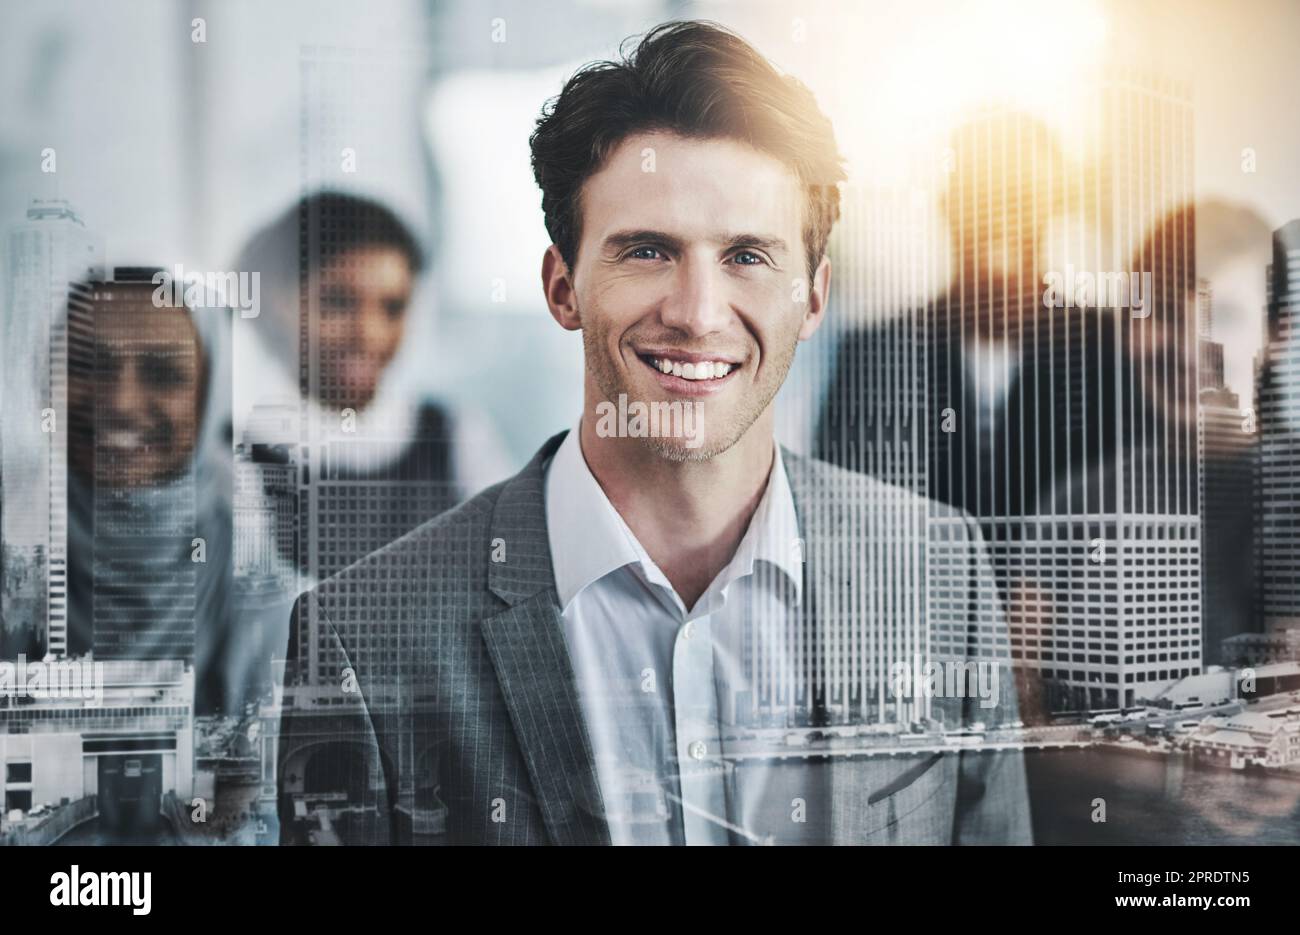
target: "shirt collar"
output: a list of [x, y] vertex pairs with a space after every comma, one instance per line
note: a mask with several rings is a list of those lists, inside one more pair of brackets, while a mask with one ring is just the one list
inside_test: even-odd
[[[546, 469], [545, 492], [547, 527], [558, 596], [563, 610], [587, 587], [626, 565], [639, 565], [646, 579], [670, 586], [611, 503], [589, 469], [580, 447], [580, 420], [564, 439]], [[803, 549], [793, 497], [779, 446], [774, 442], [774, 458], [766, 489], [731, 562], [720, 573], [710, 591], [725, 589], [732, 581], [754, 573], [756, 562], [766, 562], [784, 574], [790, 584], [791, 606], [797, 606], [802, 599]]]
[[592, 474], [580, 449], [580, 422], [567, 435], [552, 458], [546, 472], [545, 487], [547, 527], [557, 591], [562, 609], [567, 611], [570, 604], [585, 588], [623, 566], [641, 561], [643, 553]]
[[773, 466], [769, 476], [767, 487], [733, 559], [720, 575], [719, 583], [725, 588], [732, 580], [754, 573], [756, 562], [765, 562], [783, 573], [791, 586], [792, 606], [797, 606], [802, 599], [804, 544], [800, 536], [797, 515], [780, 447], [774, 442]]

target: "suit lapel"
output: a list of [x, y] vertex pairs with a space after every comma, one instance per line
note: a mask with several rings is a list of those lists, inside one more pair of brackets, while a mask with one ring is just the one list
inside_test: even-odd
[[482, 623], [482, 631], [551, 841], [558, 844], [602, 844], [610, 842], [591, 746], [579, 700], [554, 581], [545, 514], [544, 463], [559, 446], [565, 432], [550, 439], [521, 473], [507, 483], [496, 503], [492, 524], [493, 550], [504, 547], [504, 561], [489, 561], [489, 588], [509, 606]]
[[556, 844], [593, 844], [610, 843], [593, 758], [575, 686], [557, 600], [553, 589], [540, 593], [483, 622], [483, 632], [550, 838]]

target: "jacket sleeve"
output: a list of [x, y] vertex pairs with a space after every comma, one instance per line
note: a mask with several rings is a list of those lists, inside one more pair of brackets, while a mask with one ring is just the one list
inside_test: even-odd
[[[391, 758], [384, 756], [365, 692], [363, 674], [329, 619], [315, 591], [300, 596], [292, 612], [287, 659], [299, 661], [292, 676], [286, 671], [276, 758], [280, 844], [348, 844], [381, 845], [401, 842]], [[303, 670], [300, 633], [308, 639], [315, 633], [321, 634], [325, 656], [340, 660], [337, 673], [329, 666], [329, 679], [310, 685]], [[324, 805], [329, 814], [320, 811], [320, 794], [333, 795]], [[317, 806], [315, 814], [303, 814]]]
[[[1033, 843], [1024, 755], [1022, 748], [997, 749], [987, 741], [982, 747], [966, 749], [961, 752], [953, 844], [1027, 845]], [[988, 727], [1019, 722], [1017, 694], [1011, 669], [1009, 630], [987, 546], [974, 518], [965, 518], [971, 557], [970, 606], [967, 619], [967, 662], [987, 666], [986, 672], [996, 672], [996, 691], [987, 699], [968, 695], [963, 702], [963, 720], [966, 727], [982, 721]]]

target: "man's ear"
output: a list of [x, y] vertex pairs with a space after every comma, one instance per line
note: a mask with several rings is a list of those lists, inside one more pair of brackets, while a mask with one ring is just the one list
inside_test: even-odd
[[810, 286], [803, 320], [798, 337], [800, 341], [807, 341], [820, 326], [824, 318], [829, 296], [831, 272], [831, 266], [828, 256], [823, 256], [814, 274]]
[[551, 244], [544, 254], [541, 273], [543, 289], [548, 307], [554, 319], [566, 330], [580, 330], [581, 325], [578, 313], [575, 290], [570, 272], [556, 245]]

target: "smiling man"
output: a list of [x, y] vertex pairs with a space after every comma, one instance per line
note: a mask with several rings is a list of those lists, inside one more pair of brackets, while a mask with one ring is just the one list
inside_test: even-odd
[[[804, 85], [782, 75], [740, 37], [708, 23], [659, 26], [622, 61], [596, 63], [576, 73], [539, 119], [531, 150], [551, 244], [542, 261], [542, 283], [549, 311], [561, 327], [583, 333], [584, 409], [573, 428], [549, 440], [523, 471], [330, 580], [300, 601], [290, 659], [319, 678], [286, 706], [280, 741], [282, 841], [325, 837], [367, 842], [738, 844], [751, 843], [1023, 843], [1029, 839], [1021, 757], [965, 747], [987, 725], [1014, 721], [1015, 699], [967, 688], [950, 704], [919, 687], [890, 693], [890, 673], [900, 662], [969, 671], [1006, 659], [1006, 638], [977, 534], [967, 519], [903, 491], [793, 454], [775, 442], [773, 405], [800, 343], [814, 336], [826, 313], [832, 271], [826, 250], [844, 175], [831, 126]], [[616, 404], [619, 414], [689, 407], [694, 420], [667, 420], [669, 431], [613, 431], [606, 417]], [[345, 825], [327, 802], [341, 791], [351, 802]], [[942, 530], [942, 547], [928, 548], [927, 522]]]
[[[583, 186], [581, 199], [571, 197], [559, 212], [580, 201], [586, 208], [578, 231], [551, 213], [547, 222], [556, 241], [543, 260], [543, 283], [551, 313], [564, 328], [583, 331], [586, 412], [621, 395], [648, 403], [679, 401], [696, 408], [694, 426], [702, 437], [650, 437], [645, 444], [601, 436], [597, 420], [585, 416], [560, 452], [561, 470], [584, 459], [607, 498], [690, 609], [734, 554], [763, 494], [774, 462], [772, 402], [792, 364], [796, 343], [811, 336], [822, 320], [831, 267], [823, 256], [805, 266], [800, 225], [802, 185], [779, 159], [734, 139], [690, 137], [687, 129], [634, 131], [614, 146]], [[593, 106], [605, 101], [563, 101], [534, 136], [535, 169], [545, 191], [558, 167], [548, 162], [553, 135], [572, 132], [573, 114], [559, 107]], [[588, 550], [576, 525], [574, 541], [559, 543], [564, 552]], [[821, 210], [834, 211], [835, 201], [826, 198]], [[552, 487], [547, 498], [564, 495]]]

